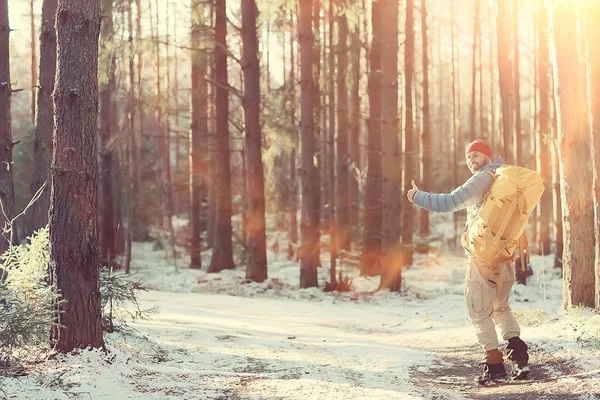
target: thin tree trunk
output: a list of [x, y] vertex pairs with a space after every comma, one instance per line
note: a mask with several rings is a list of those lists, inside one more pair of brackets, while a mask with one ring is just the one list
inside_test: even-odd
[[553, 27], [555, 47], [554, 68], [556, 72], [555, 77], [555, 90], [557, 95], [558, 125], [558, 151], [560, 167], [561, 199], [563, 207], [563, 231], [564, 241], [563, 264], [563, 307], [568, 308], [580, 305], [593, 307], [595, 303], [594, 264], [594, 237], [589, 233], [594, 231], [593, 201], [588, 194], [592, 185], [592, 174], [583, 173], [588, 167], [590, 151], [590, 134], [587, 122], [588, 115], [585, 100], [585, 90], [579, 65], [578, 46], [573, 44], [573, 39], [579, 40], [578, 29], [577, 6], [570, 2], [554, 4], [553, 15]]
[[337, 251], [338, 247], [337, 243], [336, 208], [335, 183], [335, 133], [336, 129], [335, 100], [335, 61], [333, 37], [334, 25], [334, 20], [333, 5], [335, 0], [329, 0], [328, 18], [329, 20], [329, 40], [328, 79], [329, 83], [328, 92], [328, 102], [329, 123], [328, 142], [328, 187], [329, 213], [328, 217], [330, 236], [330, 277], [332, 285], [336, 285], [336, 269]]
[[348, 194], [349, 198], [349, 222], [353, 227], [358, 227], [360, 222], [359, 180], [360, 168], [360, 125], [361, 121], [360, 86], [361, 70], [360, 65], [361, 57], [360, 24], [356, 23], [350, 37], [351, 45], [350, 55], [352, 53], [351, 69], [352, 73], [351, 102], [351, 122], [349, 144], [348, 150], [349, 154], [348, 163], [350, 169], [349, 186]]
[[[475, 120], [476, 120], [476, 89], [477, 67], [476, 57], [478, 49], [477, 48], [480, 26], [480, 18], [481, 0], [475, 0], [474, 23], [474, 30], [472, 46], [472, 74], [471, 99], [470, 122], [470, 136], [469, 140], [471, 141], [475, 140], [477, 136], [476, 132], [477, 132]], [[480, 48], [478, 52], [482, 52]]]
[[600, 17], [600, 4], [596, 3], [588, 3], [584, 12], [587, 38], [589, 78], [590, 108], [592, 120], [591, 138], [592, 146], [593, 195], [595, 238], [595, 308], [596, 312], [600, 312], [600, 32], [598, 29], [597, 24]]
[[349, 199], [348, 194], [349, 177], [348, 168], [348, 135], [349, 131], [348, 106], [348, 97], [346, 81], [348, 62], [347, 52], [348, 26], [347, 20], [345, 15], [346, 3], [343, 1], [341, 14], [338, 18], [338, 33], [337, 88], [337, 106], [338, 122], [336, 150], [337, 169], [336, 184], [336, 224], [338, 248], [348, 251], [350, 247]]
[[34, 4], [34, 0], [30, 0], [30, 30], [31, 58], [30, 62], [31, 82], [30, 105], [31, 103], [31, 122], [33, 126], [35, 123], [36, 99], [35, 92], [38, 78], [37, 73], [37, 67], [36, 40], [35, 21]]
[[[459, 157], [458, 153], [460, 132], [460, 92], [458, 84], [458, 64], [457, 39], [455, 33], [457, 29], [456, 14], [456, 7], [455, 0], [451, 0], [451, 8], [452, 24], [451, 22], [452, 54], [452, 130], [451, 147], [452, 157], [451, 161], [452, 169], [452, 187], [455, 188], [458, 186], [458, 163]], [[453, 213], [454, 238], [458, 240], [458, 213]]]
[[313, 88], [312, 92], [314, 97], [313, 119], [314, 139], [313, 151], [316, 162], [313, 165], [314, 172], [313, 173], [315, 185], [315, 193], [316, 213], [315, 218], [317, 222], [317, 232], [319, 236], [315, 249], [315, 258], [318, 266], [321, 266], [320, 255], [320, 237], [321, 215], [321, 174], [323, 158], [321, 156], [321, 140], [322, 134], [320, 113], [322, 108], [320, 88], [321, 65], [320, 54], [320, 25], [321, 1], [313, 1], [312, 19], [313, 27], [312, 26], [313, 48], [311, 64], [313, 64]]
[[205, 26], [204, 17], [205, 5], [195, 0], [191, 0], [191, 76], [192, 80], [190, 133], [189, 137], [190, 173], [190, 225], [191, 229], [190, 246], [190, 268], [200, 269], [202, 265], [201, 258], [201, 209], [203, 180], [201, 173], [206, 167], [204, 158], [206, 151], [206, 142], [208, 138], [207, 112], [208, 102], [207, 84], [205, 78], [207, 71], [207, 60], [203, 38], [203, 30]]
[[382, 208], [383, 215], [382, 238], [382, 249], [384, 253], [389, 252], [398, 242], [401, 236], [402, 186], [401, 147], [399, 141], [398, 100], [399, 75], [398, 66], [398, 23], [399, 17], [398, 2], [394, 0], [382, 0], [380, 3], [383, 29], [382, 36], [382, 63], [381, 67], [382, 83], [381, 101], [382, 139]]
[[[296, 171], [297, 167], [296, 156], [296, 146], [294, 145], [291, 150], [289, 159], [290, 175], [290, 189], [289, 193], [290, 217], [290, 227], [288, 253], [288, 257], [292, 259], [296, 253], [298, 245], [298, 226], [297, 219], [298, 197]], [[291, 60], [290, 65], [289, 85], [290, 99], [289, 98], [290, 125], [296, 127], [296, 118], [295, 114], [296, 106], [296, 99], [295, 88], [296, 82], [295, 71], [296, 65], [295, 60], [294, 37], [294, 30], [295, 30], [293, 13], [290, 10], [290, 56]]]
[[320, 262], [317, 257], [319, 242], [319, 230], [318, 211], [319, 205], [317, 193], [319, 189], [316, 185], [316, 171], [314, 167], [314, 161], [315, 148], [313, 106], [314, 97], [313, 74], [313, 33], [311, 24], [312, 20], [312, 0], [301, 0], [298, 23], [298, 28], [300, 49], [301, 107], [300, 135], [301, 139], [301, 167], [302, 203], [301, 236], [302, 244], [300, 254], [300, 288], [318, 287], [317, 268]]
[[246, 272], [246, 279], [257, 282], [261, 282], [267, 279], [266, 239], [265, 224], [265, 207], [264, 182], [261, 141], [260, 106], [260, 66], [258, 58], [258, 44], [256, 24], [258, 10], [254, 0], [242, 0], [242, 24], [244, 87], [244, 109], [246, 132], [245, 137], [247, 186], [252, 189], [247, 192], [247, 235], [246, 247], [248, 260]]
[[368, 123], [367, 164], [367, 176], [365, 192], [364, 237], [363, 253], [361, 259], [361, 275], [373, 276], [379, 274], [381, 270], [382, 239], [381, 235], [382, 223], [382, 173], [381, 110], [382, 86], [381, 67], [383, 30], [382, 25], [383, 20], [381, 0], [375, 0], [372, 4], [372, 26], [373, 32], [370, 53], [370, 70], [368, 86], [369, 104], [370, 113]]
[[52, 157], [52, 136], [54, 124], [54, 111], [51, 96], [54, 85], [56, 66], [56, 35], [54, 26], [57, 0], [44, 0], [42, 8], [42, 19], [40, 37], [40, 60], [39, 83], [37, 93], [37, 110], [34, 135], [34, 158], [31, 189], [32, 197], [46, 182], [46, 187], [39, 198], [32, 206], [32, 230], [36, 230], [46, 226], [48, 222], [48, 214], [50, 194], [49, 168]]
[[507, 162], [510, 163], [515, 163], [514, 153], [510, 150], [514, 150], [511, 146], [511, 140], [513, 137], [513, 93], [514, 87], [512, 81], [512, 67], [511, 60], [509, 56], [511, 48], [511, 37], [509, 5], [509, 0], [498, 0], [497, 34], [498, 38], [498, 58], [499, 80], [502, 114], [502, 142], [499, 150], [504, 154]]
[[[0, 254], [4, 253], [8, 248], [10, 243], [16, 244], [17, 236], [16, 226], [7, 226], [15, 215], [13, 173], [11, 167], [12, 163], [12, 150], [13, 146], [11, 124], [11, 96], [12, 92], [9, 59], [9, 35], [10, 31], [8, 15], [8, 7], [7, 0], [0, 0], [0, 161], [0, 203], [1, 207], [0, 216]], [[5, 229], [10, 229], [6, 233]]]
[[[432, 160], [431, 147], [430, 120], [429, 87], [429, 62], [428, 58], [427, 17], [427, 0], [421, 0], [421, 22], [423, 54], [422, 53], [423, 71], [423, 127], [422, 136], [423, 150], [421, 182], [422, 189], [426, 191], [429, 189], [429, 184], [431, 180], [431, 175], [430, 168]], [[429, 224], [429, 212], [423, 209], [420, 212], [420, 232], [421, 236], [426, 236], [430, 233]]]
[[207, 272], [218, 272], [225, 269], [234, 269], [233, 259], [232, 230], [231, 220], [232, 212], [231, 183], [229, 133], [229, 103], [227, 57], [227, 39], [226, 26], [227, 22], [226, 11], [226, 0], [215, 0], [215, 10], [216, 14], [215, 27], [215, 37], [216, 43], [214, 52], [215, 58], [216, 104], [217, 144], [218, 158], [217, 163], [218, 179], [214, 184], [217, 189], [217, 198], [213, 250], [211, 262]]
[[[177, 254], [175, 246], [175, 234], [173, 224], [174, 201], [173, 196], [174, 185], [172, 184], [171, 161], [171, 127], [170, 120], [171, 88], [170, 66], [171, 62], [169, 54], [170, 44], [168, 2], [166, 7], [166, 27], [165, 31], [166, 63], [166, 83], [165, 92], [167, 96], [166, 102], [165, 133], [165, 142], [162, 148], [164, 163], [166, 198], [166, 202], [165, 225], [169, 232], [170, 242], [174, 266], [177, 270]], [[158, 101], [161, 101], [160, 96]]]
[[552, 209], [552, 181], [551, 158], [553, 142], [551, 140], [552, 129], [551, 122], [551, 103], [550, 82], [549, 78], [550, 74], [550, 65], [548, 41], [548, 7], [543, 3], [538, 10], [537, 24], [539, 41], [538, 46], [539, 109], [539, 130], [536, 135], [537, 165], [537, 169], [543, 178], [546, 189], [543, 194], [540, 203], [537, 208], [538, 235], [538, 239], [536, 247], [538, 254], [546, 255], [550, 253], [550, 221]]
[[521, 139], [522, 135], [521, 107], [520, 84], [520, 80], [519, 59], [520, 55], [519, 48], [519, 25], [518, 21], [519, 5], [519, 0], [513, 0], [513, 16], [512, 20], [513, 24], [513, 66], [514, 70], [513, 75], [513, 82], [514, 86], [513, 90], [514, 100], [514, 111], [515, 125], [513, 143], [513, 150], [512, 152], [515, 158], [515, 165], [523, 165], [522, 148], [522, 143]]
[[402, 279], [401, 273], [402, 259], [395, 256], [401, 235], [402, 221], [402, 162], [400, 136], [398, 116], [398, 98], [399, 82], [398, 59], [399, 43], [398, 45], [399, 6], [397, 0], [382, 0], [381, 4], [382, 30], [382, 63], [381, 68], [382, 82], [381, 107], [382, 165], [382, 242], [381, 246], [384, 259], [382, 263], [380, 289], [389, 289], [393, 291], [400, 291]]
[[133, 211], [132, 202], [133, 183], [135, 178], [135, 149], [136, 145], [135, 136], [135, 118], [136, 114], [135, 103], [136, 99], [135, 90], [136, 85], [134, 59], [135, 55], [133, 37], [133, 18], [131, 9], [127, 10], [128, 22], [128, 40], [129, 44], [128, 61], [129, 76], [128, 109], [127, 117], [128, 119], [127, 145], [126, 159], [127, 161], [127, 184], [125, 189], [126, 197], [124, 202], [125, 210], [125, 272], [130, 273], [132, 243], [132, 221], [133, 217], [132, 212]]
[[50, 237], [50, 262], [51, 280], [66, 301], [58, 304], [58, 321], [62, 327], [54, 326], [51, 331], [51, 339], [56, 350], [65, 354], [77, 348], [104, 348], [102, 333], [99, 282], [99, 269], [100, 263], [96, 233], [96, 215], [97, 155], [98, 63], [98, 40], [100, 24], [100, 2], [96, 0], [60, 0], [56, 14], [57, 52], [56, 83], [53, 95], [55, 113], [54, 152], [51, 171], [52, 177], [52, 190], [49, 215]]
[[102, 8], [103, 20], [101, 30], [101, 66], [100, 73], [101, 79], [99, 91], [100, 111], [100, 118], [99, 125], [100, 129], [99, 142], [100, 163], [99, 174], [100, 183], [98, 204], [100, 213], [99, 226], [100, 257], [103, 262], [110, 265], [115, 257], [116, 230], [114, 225], [115, 221], [115, 215], [113, 205], [113, 184], [112, 180], [113, 164], [113, 150], [112, 139], [114, 132], [112, 131], [113, 121], [116, 117], [113, 113], [113, 106], [115, 87], [115, 57], [113, 44], [114, 34], [112, 12], [113, 8], [112, 0], [102, 0]]
[[[415, 154], [416, 150], [413, 123], [413, 107], [412, 98], [414, 71], [414, 0], [407, 0], [406, 5], [406, 22], [405, 59], [405, 93], [406, 115], [405, 148], [405, 158], [404, 162], [406, 193], [411, 186], [409, 178], [414, 175]], [[403, 226], [402, 243], [406, 245], [411, 245], [413, 240], [414, 218], [414, 207], [405, 207]], [[408, 264], [412, 264], [412, 256], [411, 256]]]

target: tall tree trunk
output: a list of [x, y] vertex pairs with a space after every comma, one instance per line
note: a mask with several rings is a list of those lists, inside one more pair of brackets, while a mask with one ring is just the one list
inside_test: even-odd
[[[459, 146], [460, 136], [460, 96], [458, 67], [459, 63], [457, 47], [458, 47], [457, 33], [456, 8], [455, 0], [451, 0], [451, 20], [452, 58], [452, 126], [451, 149], [452, 157], [451, 161], [452, 169], [452, 188], [458, 187]], [[458, 225], [458, 213], [453, 213], [454, 238], [458, 241], [459, 236]]]
[[352, 78], [351, 97], [351, 119], [350, 134], [348, 152], [349, 152], [348, 163], [350, 169], [349, 186], [348, 194], [349, 198], [349, 221], [352, 226], [358, 227], [360, 223], [360, 201], [359, 197], [360, 161], [360, 141], [361, 107], [360, 100], [361, 56], [360, 24], [356, 23], [350, 37], [350, 54], [353, 55], [351, 63]]
[[30, 0], [30, 38], [31, 49], [30, 53], [31, 57], [30, 63], [31, 81], [31, 91], [30, 95], [31, 113], [31, 122], [34, 126], [35, 122], [35, 116], [36, 100], [35, 91], [38, 79], [37, 72], [36, 38], [34, 4], [34, 0]]
[[337, 236], [336, 217], [335, 212], [336, 208], [335, 181], [335, 134], [336, 130], [335, 95], [335, 60], [333, 36], [334, 28], [334, 18], [333, 5], [336, 0], [329, 0], [328, 17], [329, 21], [329, 33], [328, 82], [329, 82], [328, 91], [328, 105], [329, 121], [328, 144], [328, 185], [329, 190], [328, 195], [329, 204], [328, 211], [329, 209], [328, 217], [330, 236], [330, 274], [331, 284], [335, 285], [337, 250], [338, 249]]
[[113, 9], [113, 0], [102, 0], [102, 12], [103, 18], [101, 30], [101, 61], [99, 97], [100, 101], [100, 118], [99, 125], [100, 129], [99, 142], [100, 165], [99, 170], [99, 197], [98, 202], [100, 214], [99, 225], [100, 259], [109, 265], [115, 257], [116, 232], [114, 223], [115, 219], [113, 204], [112, 174], [113, 170], [113, 151], [114, 147], [112, 140], [114, 132], [112, 131], [113, 121], [116, 117], [113, 113], [113, 107], [115, 87], [115, 73], [114, 34], [112, 13]]
[[498, 0], [497, 34], [498, 38], [498, 59], [499, 81], [501, 102], [502, 114], [502, 142], [498, 153], [504, 154], [505, 158], [508, 163], [515, 163], [514, 154], [512, 153], [511, 140], [513, 136], [513, 93], [514, 87], [512, 81], [512, 68], [510, 55], [511, 47], [511, 37], [509, 3], [510, 0]]
[[[431, 175], [430, 168], [432, 160], [431, 147], [430, 122], [429, 85], [429, 74], [428, 45], [427, 31], [428, 27], [427, 20], [427, 0], [421, 0], [421, 22], [422, 44], [423, 48], [422, 52], [423, 72], [423, 124], [422, 137], [423, 155], [421, 164], [422, 174], [421, 185], [423, 190], [428, 190], [431, 179]], [[420, 232], [421, 236], [427, 236], [429, 233], [429, 213], [423, 209], [420, 212]]]
[[15, 214], [14, 199], [14, 190], [12, 166], [12, 150], [13, 146], [11, 126], [11, 92], [12, 94], [9, 59], [9, 36], [10, 30], [8, 16], [8, 5], [7, 0], [0, 0], [0, 161], [0, 202], [2, 206], [3, 212], [0, 212], [0, 254], [4, 253], [8, 248], [11, 242], [15, 244], [18, 236], [15, 226], [10, 227], [10, 232], [5, 232], [7, 225], [11, 221]]
[[141, 174], [143, 163], [143, 159], [142, 146], [144, 142], [144, 126], [143, 88], [143, 84], [142, 72], [144, 67], [143, 62], [142, 25], [141, 0], [136, 0], [136, 34], [137, 56], [137, 67], [138, 87], [139, 93], [136, 102], [136, 112], [139, 113], [138, 124], [139, 128], [137, 144], [135, 150], [135, 176], [133, 184], [132, 201], [133, 206], [132, 239], [142, 241], [148, 239], [148, 228], [144, 218], [146, 215], [142, 210], [141, 200], [139, 194], [139, 186], [141, 182]]
[[201, 196], [203, 181], [201, 173], [205, 170], [206, 164], [204, 158], [206, 151], [208, 136], [207, 114], [208, 100], [207, 84], [205, 78], [207, 71], [207, 60], [203, 37], [203, 30], [205, 26], [204, 14], [205, 6], [195, 0], [191, 0], [191, 76], [192, 80], [191, 103], [191, 120], [189, 140], [190, 170], [190, 225], [191, 229], [190, 236], [190, 268], [200, 269], [202, 265], [201, 258]]
[[166, 209], [164, 222], [169, 233], [171, 249], [175, 267], [177, 270], [177, 254], [175, 246], [175, 234], [173, 224], [174, 202], [173, 197], [174, 186], [172, 183], [171, 158], [171, 98], [170, 91], [171, 85], [170, 66], [171, 62], [169, 52], [170, 47], [169, 28], [169, 20], [168, 3], [167, 1], [165, 15], [166, 17], [165, 42], [166, 51], [165, 58], [167, 63], [165, 76], [166, 80], [165, 91], [167, 97], [166, 100], [165, 135], [164, 144], [161, 148], [163, 156], [164, 164]]
[[46, 183], [46, 187], [39, 198], [32, 206], [32, 229], [36, 230], [46, 226], [48, 222], [48, 214], [50, 194], [49, 168], [52, 157], [52, 137], [54, 122], [54, 111], [51, 96], [54, 85], [56, 66], [56, 35], [54, 26], [57, 0], [44, 0], [42, 8], [42, 19], [40, 37], [40, 59], [39, 82], [37, 93], [37, 110], [34, 134], [34, 159], [31, 188], [32, 196]]
[[267, 279], [266, 239], [265, 224], [265, 210], [264, 179], [262, 157], [260, 114], [260, 67], [258, 57], [258, 44], [256, 22], [258, 10], [254, 0], [242, 0], [242, 24], [244, 88], [244, 109], [246, 133], [245, 138], [246, 162], [246, 174], [249, 188], [247, 202], [247, 240], [246, 245], [248, 260], [246, 272], [246, 279], [257, 282], [261, 282]]
[[593, 307], [595, 303], [594, 298], [595, 289], [594, 278], [594, 237], [589, 233], [594, 231], [593, 202], [589, 195], [592, 184], [592, 175], [588, 172], [591, 166], [590, 157], [590, 134], [586, 119], [588, 119], [582, 75], [579, 64], [578, 46], [573, 44], [573, 39], [579, 40], [577, 15], [579, 11], [574, 2], [555, 3], [553, 13], [553, 27], [555, 47], [554, 65], [558, 111], [558, 143], [560, 170], [561, 198], [563, 209], [563, 228], [564, 242], [563, 265], [563, 307], [568, 308], [580, 305]]
[[399, 6], [397, 0], [382, 0], [381, 4], [382, 30], [382, 52], [383, 56], [381, 68], [382, 82], [381, 114], [382, 126], [381, 132], [382, 140], [382, 252], [385, 256], [385, 260], [391, 260], [382, 264], [380, 288], [384, 288], [399, 292], [401, 285], [401, 259], [395, 258], [393, 254], [400, 239], [402, 224], [402, 165], [401, 148], [398, 115], [398, 93], [399, 83], [398, 60], [398, 34]]
[[348, 108], [348, 97], [346, 81], [348, 61], [347, 53], [348, 25], [345, 14], [346, 10], [346, 4], [344, 1], [341, 7], [341, 14], [338, 18], [338, 56], [337, 65], [338, 69], [337, 74], [337, 101], [338, 121], [336, 155], [337, 165], [336, 188], [336, 226], [339, 249], [350, 250], [349, 198], [348, 193], [349, 178], [348, 169], [348, 133], [349, 129]]
[[585, 19], [587, 38], [588, 60], [590, 81], [589, 85], [591, 113], [592, 119], [591, 139], [592, 144], [593, 198], [595, 237], [595, 310], [600, 313], [600, 31], [598, 30], [597, 23], [600, 17], [600, 4], [591, 2], [586, 5], [585, 14]]
[[53, 95], [55, 113], [54, 150], [51, 172], [52, 176], [52, 187], [49, 216], [50, 236], [50, 267], [52, 283], [56, 284], [65, 302], [58, 305], [58, 321], [62, 327], [52, 327], [51, 339], [56, 350], [65, 354], [77, 348], [103, 347], [99, 285], [99, 261], [96, 228], [97, 147], [98, 71], [98, 40], [100, 24], [100, 0], [60, 0], [56, 14], [57, 52], [56, 83]]
[[136, 167], [135, 160], [135, 149], [136, 145], [135, 136], [135, 118], [136, 114], [135, 103], [136, 99], [135, 90], [136, 83], [135, 76], [134, 56], [135, 58], [133, 35], [133, 22], [132, 9], [127, 10], [128, 24], [128, 40], [129, 44], [128, 53], [128, 60], [129, 80], [127, 112], [127, 132], [126, 171], [126, 182], [125, 193], [126, 197], [124, 202], [125, 214], [125, 224], [124, 228], [125, 238], [125, 269], [126, 273], [130, 272], [132, 244], [132, 227], [133, 211], [132, 200], [133, 184], [135, 177], [135, 171]]
[[214, 0], [216, 14], [215, 27], [215, 37], [216, 43], [214, 52], [215, 60], [216, 102], [216, 114], [217, 144], [218, 158], [217, 162], [218, 180], [212, 184], [217, 188], [217, 198], [213, 250], [211, 262], [207, 272], [218, 272], [225, 269], [234, 269], [233, 259], [232, 230], [231, 220], [232, 212], [231, 183], [229, 133], [228, 123], [229, 111], [228, 73], [227, 63], [226, 0]]
[[321, 155], [321, 142], [322, 134], [320, 113], [322, 108], [320, 88], [319, 82], [321, 74], [320, 52], [321, 50], [320, 41], [321, 1], [314, 1], [312, 13], [313, 33], [313, 50], [311, 63], [313, 64], [313, 89], [312, 91], [314, 99], [313, 116], [314, 141], [313, 150], [315, 161], [313, 164], [314, 172], [315, 191], [316, 215], [315, 217], [318, 225], [317, 230], [319, 236], [315, 250], [315, 258], [318, 266], [321, 266], [320, 255], [321, 209], [321, 172], [323, 159]]
[[555, 80], [556, 72], [553, 65], [551, 69], [552, 117], [553, 140], [552, 149], [553, 181], [552, 191], [553, 201], [554, 233], [555, 233], [555, 251], [554, 268], [558, 268], [562, 269], [563, 263], [563, 250], [564, 246], [563, 235], [563, 225], [560, 176], [560, 167], [558, 151], [558, 138], [559, 134], [558, 127], [558, 109], [557, 96], [555, 88]]
[[550, 85], [550, 65], [548, 41], [548, 9], [546, 4], [541, 4], [538, 10], [537, 26], [539, 38], [538, 57], [539, 101], [539, 130], [536, 135], [537, 169], [543, 178], [546, 189], [543, 194], [540, 203], [537, 208], [538, 240], [536, 245], [537, 253], [546, 255], [550, 253], [550, 221], [552, 209], [552, 174], [551, 157], [553, 144], [551, 140], [552, 129], [551, 125], [550, 104], [551, 100]]
[[[415, 136], [413, 124], [413, 105], [412, 101], [413, 97], [414, 61], [414, 0], [407, 0], [406, 4], [405, 53], [405, 93], [406, 115], [405, 148], [404, 168], [406, 177], [405, 181], [406, 189], [404, 193], [411, 187], [410, 180], [414, 176], [415, 153]], [[405, 207], [403, 226], [402, 243], [406, 245], [412, 245], [414, 224], [414, 207]], [[410, 257], [409, 264], [412, 264], [412, 257]]]
[[368, 123], [367, 164], [367, 176], [365, 192], [364, 235], [364, 241], [361, 268], [361, 275], [375, 276], [381, 272], [381, 261], [382, 197], [382, 172], [381, 111], [382, 79], [380, 71], [381, 67], [383, 30], [382, 25], [383, 20], [381, 0], [375, 0], [372, 4], [372, 27], [373, 31], [370, 55], [370, 70], [368, 86], [369, 106], [370, 113]]
[[[481, 0], [475, 0], [474, 23], [474, 30], [472, 48], [472, 76], [471, 99], [470, 122], [470, 135], [469, 140], [472, 141], [477, 138], [477, 132], [475, 120], [476, 120], [476, 90], [477, 66], [476, 57], [478, 49], [477, 48], [478, 39], [480, 35], [480, 18]], [[481, 52], [481, 47], [478, 51]]]
[[[291, 150], [289, 158], [290, 176], [290, 183], [289, 200], [290, 210], [290, 226], [288, 256], [292, 259], [296, 253], [298, 242], [298, 226], [297, 221], [298, 197], [296, 171], [297, 167], [296, 154], [296, 146], [294, 145]], [[289, 98], [290, 126], [296, 127], [296, 118], [295, 114], [296, 108], [296, 95], [295, 88], [296, 82], [295, 71], [296, 65], [295, 60], [294, 37], [294, 16], [292, 11], [290, 11], [290, 56], [291, 60], [290, 64], [289, 87], [290, 100]], [[298, 134], [293, 135], [297, 137]]]
[[301, 105], [300, 137], [301, 141], [301, 165], [302, 205], [300, 267], [300, 288], [318, 287], [317, 270], [319, 263], [317, 256], [319, 243], [319, 228], [318, 211], [319, 205], [317, 193], [319, 189], [316, 185], [316, 171], [314, 167], [314, 158], [315, 150], [313, 106], [314, 97], [313, 72], [313, 32], [311, 24], [312, 20], [312, 0], [301, 0], [298, 24], [300, 51]]
[[523, 145], [521, 138], [522, 136], [521, 107], [520, 84], [520, 80], [519, 59], [520, 55], [519, 48], [519, 24], [518, 20], [519, 12], [519, 0], [513, 0], [513, 16], [512, 20], [513, 24], [513, 69], [513, 82], [514, 86], [513, 90], [514, 100], [514, 118], [515, 125], [513, 141], [513, 149], [512, 153], [515, 158], [515, 165], [523, 165], [522, 149]]

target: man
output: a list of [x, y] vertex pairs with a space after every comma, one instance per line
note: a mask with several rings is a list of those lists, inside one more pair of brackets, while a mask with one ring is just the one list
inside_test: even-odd
[[[520, 328], [508, 303], [510, 291], [515, 281], [515, 268], [512, 262], [491, 266], [467, 253], [467, 266], [465, 284], [465, 300], [470, 318], [475, 329], [478, 341], [486, 353], [482, 375], [477, 377], [476, 382], [483, 385], [505, 379], [507, 375], [503, 362], [503, 353], [498, 349], [499, 343], [495, 328], [499, 328], [503, 339], [508, 341], [506, 347], [508, 359], [512, 366], [511, 375], [513, 379], [526, 379], [529, 372], [527, 346], [519, 337]], [[473, 176], [450, 194], [432, 194], [419, 190], [412, 180], [412, 187], [407, 194], [409, 201], [420, 207], [432, 212], [455, 212], [467, 208], [467, 226], [477, 215], [483, 200], [495, 180], [487, 171], [494, 173], [498, 167], [504, 165], [502, 158], [492, 161], [492, 150], [484, 140], [475, 140], [466, 147], [465, 154], [467, 165]], [[490, 273], [490, 268], [497, 269], [501, 272], [498, 278]], [[500, 286], [491, 278], [502, 279]]]

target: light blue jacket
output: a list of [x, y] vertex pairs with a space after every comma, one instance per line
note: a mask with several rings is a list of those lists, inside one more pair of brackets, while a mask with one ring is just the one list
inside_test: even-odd
[[482, 167], [477, 173], [467, 180], [464, 184], [448, 194], [434, 194], [423, 191], [417, 191], [413, 199], [414, 204], [431, 212], [455, 212], [468, 208], [467, 225], [476, 216], [478, 212], [484, 197], [490, 189], [494, 181], [491, 175], [485, 171], [495, 172], [498, 167], [504, 165], [504, 161], [501, 157]]

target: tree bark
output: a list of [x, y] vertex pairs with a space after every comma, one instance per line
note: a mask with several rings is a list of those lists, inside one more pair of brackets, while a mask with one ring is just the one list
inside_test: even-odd
[[595, 303], [594, 298], [595, 289], [594, 282], [594, 237], [589, 233], [594, 231], [594, 219], [593, 202], [589, 195], [592, 184], [592, 177], [589, 172], [590, 164], [590, 137], [587, 108], [585, 102], [585, 90], [579, 63], [578, 46], [574, 45], [573, 39], [579, 40], [578, 29], [577, 7], [572, 1], [554, 4], [553, 19], [555, 50], [554, 62], [558, 116], [558, 145], [560, 169], [561, 197], [563, 208], [563, 233], [564, 241], [563, 264], [563, 307], [568, 308], [580, 305], [593, 307]]
[[218, 179], [214, 184], [217, 190], [217, 197], [213, 250], [211, 262], [207, 272], [218, 272], [225, 269], [234, 269], [233, 259], [232, 230], [231, 220], [232, 212], [229, 133], [228, 123], [229, 109], [228, 75], [227, 61], [226, 0], [215, 0], [215, 10], [216, 14], [215, 25], [215, 37], [216, 43], [214, 52], [215, 58], [216, 104], [216, 119], [218, 160], [217, 161]]
[[382, 5], [380, 0], [375, 0], [372, 4], [372, 26], [373, 32], [370, 53], [370, 70], [368, 86], [369, 106], [370, 113], [368, 123], [367, 164], [367, 176], [365, 192], [364, 237], [363, 253], [361, 258], [361, 275], [375, 276], [381, 272], [381, 262], [382, 194], [381, 117], [381, 98], [382, 94], [381, 69], [381, 55], [383, 34], [382, 23]]
[[50, 252], [50, 264], [51, 278], [66, 302], [58, 305], [58, 321], [63, 327], [52, 327], [51, 339], [56, 350], [65, 354], [76, 348], [103, 348], [98, 270], [100, 265], [96, 233], [97, 141], [98, 91], [98, 39], [100, 27], [100, 0], [60, 0], [56, 14], [57, 52], [56, 83], [53, 95], [55, 113], [54, 150], [51, 172], [52, 176], [52, 187], [49, 216]]
[[8, 15], [8, 5], [7, 0], [0, 0], [0, 161], [0, 201], [2, 208], [0, 212], [0, 254], [4, 253], [8, 248], [10, 243], [16, 244], [17, 236], [16, 226], [7, 226], [15, 215], [14, 196], [14, 188], [12, 166], [12, 152], [13, 146], [11, 124], [11, 96], [12, 92], [9, 59], [9, 37], [10, 31]]
[[54, 85], [56, 66], [56, 34], [54, 26], [57, 0], [44, 0], [42, 8], [42, 19], [40, 37], [40, 56], [39, 83], [37, 91], [37, 110], [34, 134], [34, 158], [31, 189], [32, 197], [46, 182], [46, 187], [39, 198], [32, 206], [32, 230], [36, 230], [46, 226], [48, 222], [48, 214], [50, 194], [49, 168], [52, 157], [52, 136], [54, 124], [54, 111], [51, 96]]
[[257, 282], [261, 282], [267, 279], [266, 238], [265, 225], [265, 208], [264, 181], [261, 140], [260, 107], [260, 67], [258, 57], [258, 44], [256, 22], [258, 10], [254, 0], [242, 0], [242, 27], [244, 87], [244, 109], [246, 132], [245, 136], [246, 168], [247, 183], [249, 188], [247, 202], [247, 237], [246, 248], [248, 260], [246, 272], [246, 279]]

